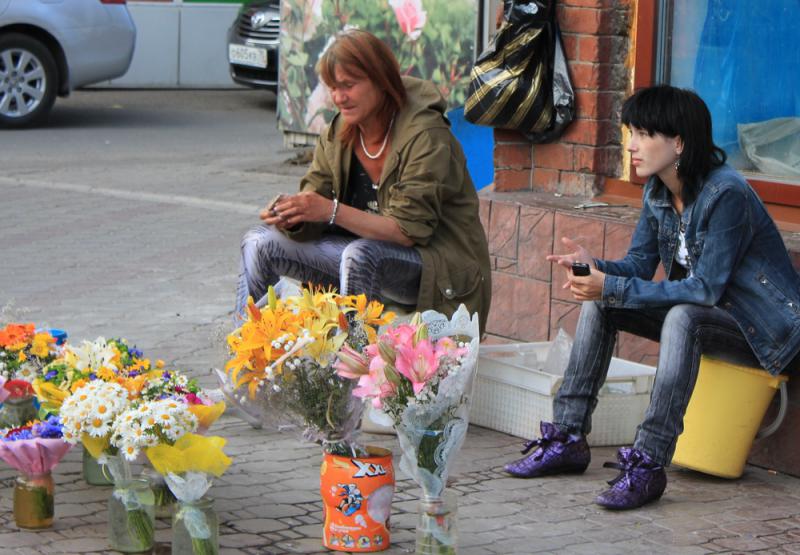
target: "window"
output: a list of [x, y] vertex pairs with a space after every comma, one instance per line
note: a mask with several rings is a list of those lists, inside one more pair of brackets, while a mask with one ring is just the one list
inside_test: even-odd
[[658, 23], [655, 46], [655, 81], [693, 89], [704, 99], [711, 111], [715, 143], [727, 152], [730, 164], [740, 170], [753, 182], [761, 182], [774, 188], [775, 184], [800, 185], [800, 34], [796, 31], [800, 16], [800, 0], [762, 0], [755, 2], [739, 0], [661, 0], [658, 5]]

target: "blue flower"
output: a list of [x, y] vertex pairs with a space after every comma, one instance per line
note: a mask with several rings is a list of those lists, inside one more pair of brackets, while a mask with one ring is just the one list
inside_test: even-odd
[[162, 374], [162, 376], [165, 380], [169, 380], [171, 379], [171, 375], [169, 371], [165, 370]]
[[21, 430], [11, 433], [3, 440], [8, 441], [12, 441], [28, 439], [33, 439], [33, 435], [30, 429]]
[[51, 415], [44, 421], [34, 424], [32, 428], [33, 434], [35, 436], [43, 438], [61, 438], [63, 435], [61, 422], [59, 417], [55, 415]]
[[51, 370], [45, 374], [45, 379], [47, 380], [51, 380], [58, 376], [58, 372], [54, 370]]
[[143, 354], [143, 351], [139, 349], [134, 346], [135, 347], [130, 347], [129, 346], [128, 351], [132, 358], [133, 357], [138, 358], [142, 358]]
[[93, 372], [89, 374], [89, 379], [91, 380], [95, 380], [97, 379], [97, 375]]

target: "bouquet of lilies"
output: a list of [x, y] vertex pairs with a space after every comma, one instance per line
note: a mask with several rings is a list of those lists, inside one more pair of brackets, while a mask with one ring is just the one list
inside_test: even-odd
[[341, 351], [360, 353], [376, 336], [378, 327], [394, 319], [394, 313], [384, 313], [383, 305], [375, 301], [367, 302], [365, 295], [345, 296], [323, 289], [303, 289], [300, 295], [278, 299], [270, 287], [267, 305], [260, 309], [249, 299], [247, 310], [247, 320], [227, 338], [232, 357], [225, 367], [236, 390], [246, 387], [251, 399], [260, 399], [281, 414], [293, 416], [302, 425], [304, 438], [324, 444], [326, 451], [335, 454], [356, 454], [355, 435], [363, 406], [352, 394], [354, 384], [336, 374], [333, 365]]
[[[427, 507], [442, 507], [447, 478], [456, 454], [463, 443], [467, 432], [469, 403], [477, 363], [479, 336], [477, 315], [470, 316], [463, 304], [450, 320], [433, 311], [415, 315], [411, 322], [388, 329], [360, 354], [350, 351], [341, 356], [335, 366], [340, 376], [358, 381], [358, 386], [353, 392], [356, 396], [371, 400], [374, 406], [387, 415], [397, 432], [402, 452], [400, 467], [417, 482], [423, 492]], [[435, 545], [437, 553], [455, 553], [453, 539], [446, 529], [435, 523], [443, 521], [440, 513], [426, 524], [425, 533], [417, 539], [428, 547]]]

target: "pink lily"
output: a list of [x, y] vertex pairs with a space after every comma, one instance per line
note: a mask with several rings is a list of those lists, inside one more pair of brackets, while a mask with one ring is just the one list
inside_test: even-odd
[[383, 338], [388, 338], [388, 342], [394, 345], [396, 348], [405, 345], [409, 345], [413, 344], [413, 339], [418, 329], [410, 324], [401, 324], [393, 328], [391, 328], [384, 334]]
[[434, 350], [433, 346], [430, 341], [426, 339], [419, 342], [414, 346], [407, 344], [400, 346], [397, 353], [396, 368], [400, 373], [412, 382], [414, 393], [417, 394], [421, 391], [427, 382], [436, 372], [438, 368], [439, 362]]
[[369, 373], [360, 376], [357, 388], [353, 389], [353, 395], [360, 398], [370, 398], [374, 407], [378, 408], [382, 408], [382, 399], [393, 395], [396, 389], [395, 385], [388, 380], [385, 373], [385, 363], [381, 358], [377, 357], [370, 362]]
[[338, 359], [333, 366], [340, 377], [350, 379], [357, 379], [364, 375], [368, 374], [369, 370], [367, 357], [345, 344], [336, 355]]

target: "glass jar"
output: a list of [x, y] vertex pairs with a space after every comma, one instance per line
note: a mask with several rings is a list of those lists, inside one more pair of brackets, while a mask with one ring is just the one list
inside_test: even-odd
[[38, 529], [50, 527], [53, 523], [54, 511], [54, 482], [50, 472], [41, 474], [19, 475], [16, 480], [13, 497], [13, 514], [18, 527], [28, 529]]
[[146, 479], [132, 479], [130, 480], [120, 480], [114, 484], [114, 488], [108, 503], [108, 529], [110, 545], [113, 549], [125, 553], [136, 553], [149, 552], [154, 546], [154, 496]]
[[0, 428], [13, 428], [22, 426], [31, 421], [37, 419], [38, 414], [38, 410], [34, 402], [34, 396], [29, 397], [15, 398], [7, 398], [0, 409]]
[[109, 471], [94, 458], [85, 447], [83, 448], [82, 463], [83, 480], [89, 485], [104, 486], [112, 485], [113, 481]]
[[457, 507], [456, 498], [448, 493], [441, 497], [427, 497], [422, 500], [419, 505], [418, 523], [416, 531], [416, 555], [455, 555], [457, 550]]
[[211, 498], [204, 497], [194, 502], [177, 502], [172, 522], [173, 537], [172, 542], [172, 555], [217, 555], [219, 550], [218, 533], [218, 518], [213, 506], [213, 502]]
[[141, 476], [147, 480], [154, 494], [155, 513], [155, 517], [164, 519], [172, 517], [176, 499], [166, 483], [163, 476], [151, 468], [144, 468]]

